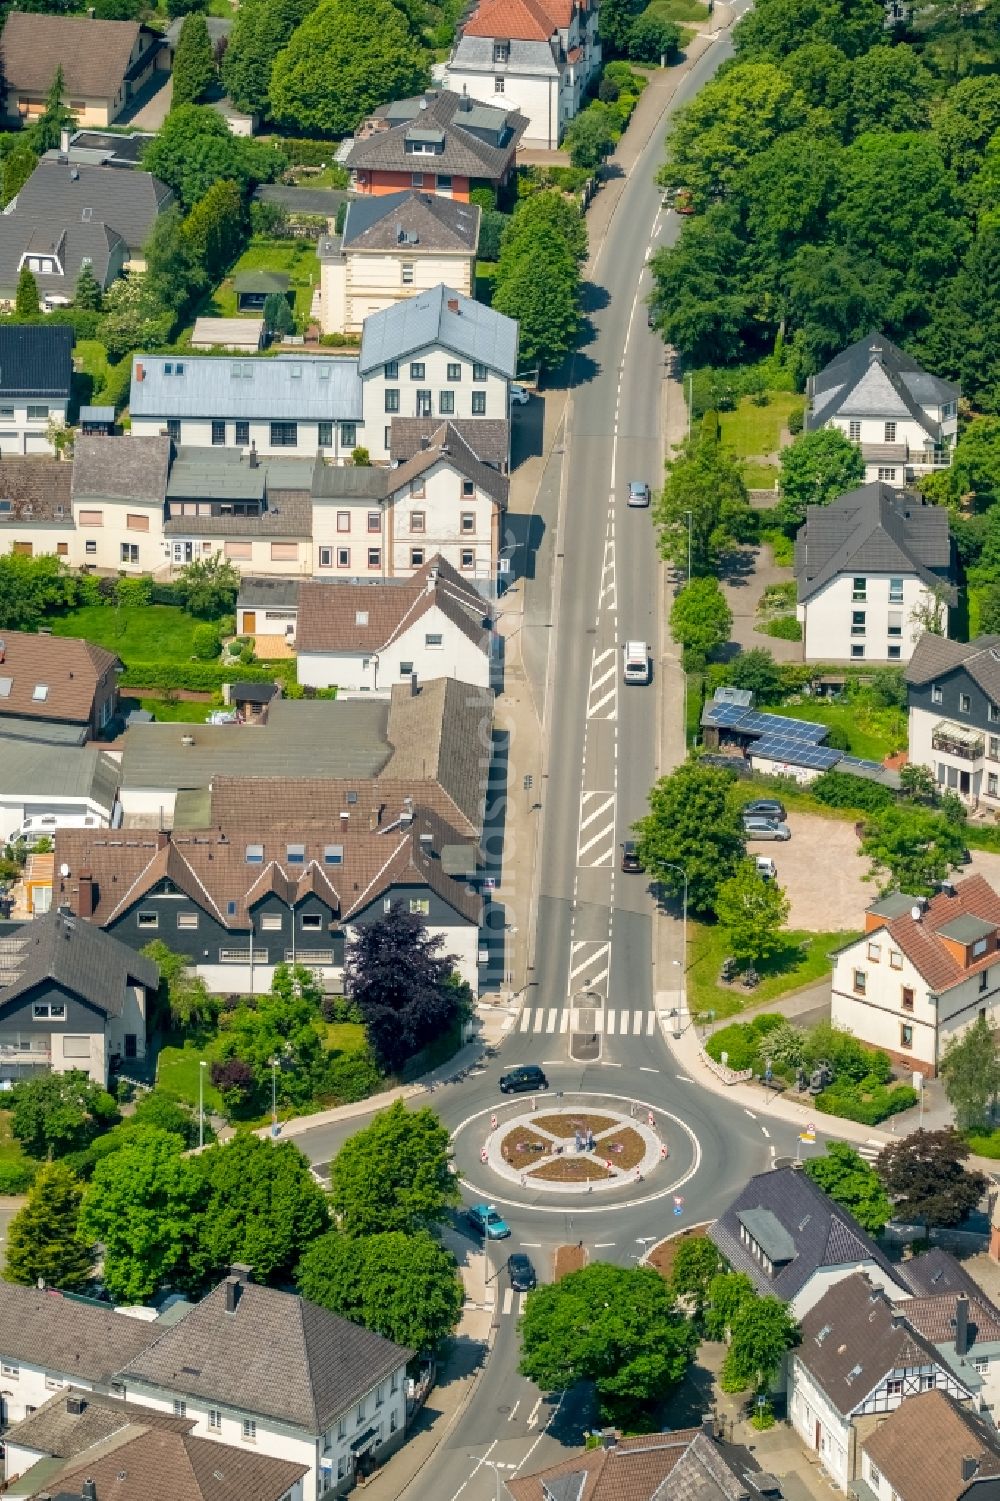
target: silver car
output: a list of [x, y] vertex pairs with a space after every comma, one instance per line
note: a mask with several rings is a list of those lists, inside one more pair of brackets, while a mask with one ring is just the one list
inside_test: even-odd
[[745, 838], [749, 841], [788, 841], [791, 837], [791, 831], [787, 824], [779, 821], [760, 817], [753, 816], [744, 818], [743, 823]]
[[627, 507], [644, 508], [650, 505], [651, 494], [649, 485], [645, 482], [633, 480], [628, 483]]

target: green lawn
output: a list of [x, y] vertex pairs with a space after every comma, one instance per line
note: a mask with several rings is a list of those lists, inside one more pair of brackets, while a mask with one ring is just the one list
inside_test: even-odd
[[677, 23], [704, 21], [709, 16], [708, 6], [699, 0], [651, 0], [644, 13]]
[[233, 277], [238, 273], [251, 270], [266, 270], [286, 273], [290, 276], [294, 295], [294, 309], [297, 321], [304, 327], [310, 316], [313, 291], [319, 283], [319, 265], [313, 240], [279, 240], [255, 236], [229, 276], [224, 279], [203, 311], [208, 315], [233, 318], [238, 315]]
[[158, 1056], [156, 1082], [159, 1087], [170, 1092], [196, 1110], [199, 1102], [199, 1080], [200, 1060], [205, 1059], [209, 1065], [204, 1071], [203, 1091], [205, 1110], [224, 1113], [222, 1097], [211, 1083], [211, 1063], [219, 1054], [219, 1038], [215, 1036], [201, 1046], [187, 1040], [182, 1046], [170, 1046], [162, 1048]]
[[90, 393], [88, 403], [94, 394], [104, 388], [109, 368], [109, 362], [106, 346], [98, 339], [85, 339], [76, 341], [73, 352], [74, 366], [79, 376], [89, 380]]
[[736, 410], [719, 413], [723, 446], [742, 458], [758, 457], [778, 451], [781, 429], [786, 426], [791, 413], [804, 407], [804, 397], [795, 393], [771, 391], [767, 405], [757, 406], [749, 396], [742, 397]]
[[851, 699], [846, 702], [826, 702], [814, 700], [801, 704], [771, 706], [770, 711], [788, 717], [820, 723], [840, 729], [847, 737], [849, 754], [863, 758], [878, 761], [905, 748], [907, 743], [907, 724], [905, 710], [870, 706], [862, 700]]
[[766, 464], [748, 462], [743, 464], [743, 479], [748, 489], [773, 490], [779, 478], [779, 470], [777, 466]]
[[687, 991], [689, 1009], [697, 1015], [713, 1010], [717, 1019], [739, 1013], [745, 1006], [773, 1000], [820, 979], [832, 969], [831, 953], [856, 938], [857, 933], [789, 931], [785, 936], [786, 946], [771, 959], [755, 966], [762, 977], [760, 984], [749, 992], [739, 986], [731, 990], [717, 985], [724, 958], [729, 956], [727, 934], [720, 926], [689, 922]]
[[221, 695], [214, 695], [211, 701], [199, 701], [183, 700], [171, 701], [159, 698], [121, 699], [122, 711], [127, 714], [132, 708], [138, 707], [151, 713], [158, 722], [205, 723], [211, 710], [223, 707]]
[[189, 661], [192, 656], [192, 639], [199, 622], [174, 605], [154, 605], [116, 608], [112, 606], [84, 606], [50, 620], [52, 632], [58, 636], [82, 637], [120, 655], [127, 662]]

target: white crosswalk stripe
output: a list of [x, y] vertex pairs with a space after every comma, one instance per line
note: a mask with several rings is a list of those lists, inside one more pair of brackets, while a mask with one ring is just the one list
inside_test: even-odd
[[594, 791], [586, 791], [581, 794], [580, 819], [578, 839], [577, 864], [585, 867], [606, 866], [613, 864], [615, 837], [615, 795], [605, 790]]
[[856, 1147], [856, 1150], [863, 1159], [870, 1164], [874, 1163], [881, 1153], [883, 1149], [883, 1144], [876, 1139], [870, 1138], [867, 1142]]
[[509, 1286], [504, 1289], [501, 1307], [501, 1316], [512, 1315], [518, 1319], [523, 1311], [525, 1293], [517, 1292]]
[[[587, 1013], [591, 1019], [585, 1024], [583, 1020], [584, 1007], [567, 1005], [559, 1008], [533, 1007], [527, 1006], [522, 1009], [517, 1027], [520, 1032], [537, 1036], [550, 1036], [557, 1032], [563, 1034], [569, 1031], [590, 1030], [610, 1036], [653, 1036], [656, 1029], [656, 1010], [604, 1008], [596, 1007]], [[873, 1161], [882, 1148], [877, 1145], [857, 1148], [861, 1155]]]
[[618, 672], [617, 651], [612, 646], [595, 653], [591, 667], [588, 690], [587, 719], [615, 720], [617, 706]]

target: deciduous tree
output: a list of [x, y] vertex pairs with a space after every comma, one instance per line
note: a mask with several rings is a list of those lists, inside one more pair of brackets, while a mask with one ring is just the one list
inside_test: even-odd
[[753, 648], [739, 654], [728, 667], [728, 681], [732, 686], [752, 692], [756, 707], [773, 704], [779, 699], [782, 689], [781, 673], [771, 653], [765, 648]]
[[171, 1026], [181, 1031], [194, 1030], [212, 1023], [220, 1010], [220, 999], [210, 994], [203, 979], [194, 972], [187, 956], [175, 952], [158, 939], [144, 946], [142, 952], [159, 966], [160, 974], [159, 1000], [162, 1011]]
[[671, 610], [669, 622], [672, 638], [682, 646], [684, 667], [689, 671], [703, 668], [711, 654], [729, 640], [733, 619], [732, 614], [716, 578], [712, 577], [693, 578], [678, 593]]
[[709, 1337], [719, 1341], [728, 1339], [734, 1322], [740, 1309], [756, 1297], [753, 1282], [746, 1273], [720, 1272], [710, 1280], [708, 1291], [708, 1299], [705, 1311], [705, 1324]]
[[772, 1296], [756, 1296], [740, 1303], [731, 1321], [729, 1345], [720, 1375], [722, 1391], [737, 1392], [751, 1389], [762, 1394], [770, 1389], [780, 1369], [785, 1352], [796, 1342], [797, 1325], [786, 1304]]
[[313, 7], [316, 0], [247, 0], [237, 10], [221, 68], [223, 82], [237, 109], [266, 117], [270, 116], [269, 85], [274, 62], [296, 28]]
[[423, 1230], [411, 1235], [397, 1231], [370, 1235], [357, 1239], [333, 1231], [311, 1242], [298, 1267], [295, 1278], [302, 1296], [415, 1352], [435, 1350], [454, 1330], [465, 1298], [454, 1257]]
[[567, 129], [564, 140], [564, 147], [569, 153], [572, 166], [595, 173], [612, 153], [616, 142], [616, 133], [610, 114], [605, 110], [591, 106], [581, 111]]
[[177, 580], [178, 592], [188, 613], [203, 619], [214, 620], [233, 612], [240, 585], [240, 574], [235, 565], [217, 553], [208, 558], [196, 560], [181, 570]]
[[551, 369], [558, 366], [574, 347], [580, 331], [580, 284], [579, 273], [572, 256], [552, 230], [540, 229], [535, 248], [501, 260], [493, 296], [493, 306], [497, 311], [517, 320], [519, 325], [519, 356], [524, 363]]
[[962, 826], [953, 822], [943, 814], [930, 810], [889, 806], [870, 815], [866, 821], [860, 851], [872, 861], [873, 876], [881, 879], [882, 889], [887, 890], [897, 887], [911, 895], [932, 895], [937, 887], [962, 860], [965, 848], [965, 835]]
[[688, 877], [688, 904], [693, 914], [711, 913], [719, 886], [735, 871], [746, 855], [741, 814], [732, 797], [732, 776], [724, 770], [688, 762], [655, 784], [649, 795], [650, 813], [635, 825], [639, 857], [645, 869], [670, 898], [681, 898], [684, 887], [683, 871]]
[[33, 1287], [41, 1280], [49, 1287], [69, 1291], [81, 1287], [90, 1275], [94, 1262], [94, 1249], [81, 1237], [78, 1217], [84, 1188], [69, 1168], [60, 1163], [50, 1162], [40, 1167], [25, 1204], [11, 1222], [8, 1233], [3, 1274], [7, 1281]]
[[688, 1299], [693, 1303], [698, 1316], [702, 1313], [707, 1302], [710, 1284], [721, 1268], [721, 1257], [714, 1244], [707, 1235], [700, 1234], [680, 1241], [675, 1254], [670, 1279], [673, 1294], [676, 1299]]
[[462, 996], [451, 981], [456, 962], [452, 956], [442, 954], [443, 940], [440, 935], [432, 936], [421, 918], [397, 905], [386, 915], [358, 929], [345, 958], [345, 984], [364, 1021], [370, 1042], [381, 1065], [389, 1072], [400, 1068], [421, 1049], [449, 1032], [462, 1015]]
[[628, 55], [631, 60], [657, 65], [664, 57], [668, 64], [676, 60], [682, 40], [682, 30], [676, 23], [647, 11], [634, 21], [628, 34]]
[[847, 1209], [870, 1234], [877, 1235], [882, 1231], [891, 1214], [891, 1206], [879, 1176], [848, 1143], [828, 1141], [824, 1155], [806, 1160], [804, 1171], [828, 1196]]
[[876, 1169], [893, 1204], [894, 1217], [906, 1221], [921, 1221], [930, 1228], [954, 1226], [977, 1205], [987, 1186], [987, 1180], [982, 1173], [964, 1168], [970, 1152], [953, 1129], [933, 1131], [920, 1130], [885, 1147], [876, 1162]]
[[77, 598], [77, 585], [59, 558], [48, 553], [34, 558], [15, 553], [0, 557], [0, 629], [32, 632], [49, 616], [72, 605]]
[[161, 128], [144, 150], [142, 166], [174, 189], [183, 209], [189, 212], [217, 181], [233, 181], [245, 198], [258, 183], [273, 181], [286, 166], [286, 158], [276, 146], [234, 136], [229, 130], [224, 119], [211, 107], [193, 104], [183, 104], [171, 112]]
[[727, 944], [737, 960], [759, 962], [779, 951], [782, 943], [782, 930], [788, 918], [789, 900], [776, 881], [766, 879], [758, 873], [754, 861], [743, 861], [735, 874], [720, 885], [716, 898], [716, 915], [727, 932]]
[[750, 513], [747, 492], [739, 463], [710, 434], [700, 433], [688, 440], [666, 466], [663, 490], [654, 504], [653, 519], [659, 530], [660, 552], [678, 569], [687, 572], [689, 532], [692, 574], [715, 573], [721, 553], [745, 536]]
[[797, 529], [805, 521], [807, 505], [826, 505], [842, 494], [860, 485], [864, 477], [864, 464], [859, 445], [851, 442], [838, 428], [824, 428], [802, 435], [781, 452], [780, 481], [781, 498], [779, 514], [783, 526], [790, 530]]
[[450, 1170], [449, 1132], [429, 1108], [410, 1111], [400, 1101], [376, 1115], [369, 1126], [355, 1133], [344, 1143], [331, 1165], [331, 1200], [341, 1231], [354, 1237], [396, 1231], [411, 1235], [420, 1230], [433, 1230], [460, 1199], [456, 1181]]
[[202, 97], [217, 75], [211, 42], [205, 17], [201, 12], [192, 10], [184, 16], [174, 57], [172, 72], [172, 108], [195, 103]]
[[118, 1119], [117, 1107], [112, 1097], [80, 1069], [63, 1073], [51, 1073], [17, 1082], [9, 1098], [12, 1103], [12, 1133], [27, 1153], [35, 1157], [58, 1156], [87, 1146], [97, 1134]]
[[944, 1078], [946, 1094], [955, 1112], [956, 1122], [960, 1130], [981, 1131], [989, 1128], [992, 1111], [1000, 1094], [1000, 1053], [997, 1035], [984, 1016], [980, 1016], [963, 1035], [952, 1040], [942, 1057], [940, 1070]]
[[622, 57], [626, 54], [631, 28], [643, 9], [641, 0], [603, 0], [598, 15], [599, 35], [603, 44], [617, 56]]

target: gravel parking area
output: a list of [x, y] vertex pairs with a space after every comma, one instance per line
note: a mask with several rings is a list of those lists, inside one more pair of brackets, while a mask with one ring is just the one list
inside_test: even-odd
[[776, 864], [778, 882], [785, 890], [790, 902], [789, 929], [821, 931], [862, 929], [864, 909], [878, 896], [877, 884], [864, 880], [870, 863], [859, 855], [859, 844], [852, 821], [826, 818], [815, 814], [789, 811], [787, 822], [792, 832], [792, 838], [785, 843], [753, 841], [747, 845], [748, 853], [770, 855]]

